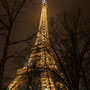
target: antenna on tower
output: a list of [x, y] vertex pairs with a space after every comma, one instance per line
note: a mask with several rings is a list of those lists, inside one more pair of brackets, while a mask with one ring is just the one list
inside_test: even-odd
[[42, 0], [42, 4], [45, 3], [47, 3], [47, 0]]

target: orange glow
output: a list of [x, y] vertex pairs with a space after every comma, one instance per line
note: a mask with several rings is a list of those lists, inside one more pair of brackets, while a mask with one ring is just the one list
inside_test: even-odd
[[[31, 70], [31, 69], [33, 65], [34, 63], [36, 66], [36, 68], [40, 68], [41, 73], [40, 74], [40, 83], [41, 81], [40, 89], [37, 90], [55, 90], [55, 87], [53, 79], [50, 72], [45, 70], [43, 70], [43, 68], [47, 68], [52, 69], [58, 71], [57, 65], [56, 65], [55, 61], [52, 56], [52, 51], [49, 45], [48, 46], [49, 42], [49, 38], [48, 29], [47, 12], [47, 5], [48, 4], [44, 3], [43, 2], [42, 7], [40, 20], [39, 29], [37, 34], [36, 43], [35, 41], [35, 45], [32, 49], [31, 48], [32, 52], [28, 61], [28, 66], [31, 67], [29, 70], [30, 72]], [[14, 81], [10, 84], [8, 88], [10, 88], [7, 90], [17, 90], [18, 86], [23, 84], [26, 82], [21, 80], [22, 76], [23, 77], [22, 73], [23, 74], [27, 72], [27, 66], [25, 65], [26, 66], [22, 69], [18, 70], [18, 75]], [[61, 86], [63, 87], [62, 84]], [[49, 50], [49, 54], [48, 52]]]

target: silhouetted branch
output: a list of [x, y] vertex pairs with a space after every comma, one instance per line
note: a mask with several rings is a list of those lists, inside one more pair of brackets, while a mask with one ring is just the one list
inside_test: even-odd
[[6, 38], [7, 35], [3, 33], [0, 33], [0, 35], [5, 36]]
[[84, 46], [82, 51], [81, 52], [81, 58], [83, 58], [85, 53], [86, 53], [87, 50], [89, 45], [90, 45], [90, 39], [89, 37], [85, 44], [85, 46]]
[[21, 4], [16, 13], [12, 21], [12, 24], [14, 22], [20, 11], [24, 4], [26, 0], [23, 0]]
[[0, 27], [0, 30], [2, 30], [6, 27], [5, 26], [1, 26], [3, 27]]
[[21, 43], [26, 42], [32, 38], [33, 38], [36, 33], [33, 34], [33, 35], [26, 39], [14, 42], [12, 42], [8, 45], [13, 45]]
[[81, 65], [81, 70], [83, 78], [85, 84], [86, 90], [89, 90], [88, 87], [86, 76], [85, 71], [84, 71], [82, 66]]
[[[55, 75], [58, 76], [56, 77], [60, 79], [60, 81], [62, 81], [64, 85], [68, 88], [69, 88], [69, 87], [62, 77], [60, 76], [59, 72], [56, 71], [49, 68], [44, 68], [42, 67], [41, 69], [43, 69], [47, 70], [51, 72]], [[41, 68], [37, 68], [38, 69], [40, 69]]]
[[1, 22], [4, 26], [8, 27], [8, 26], [4, 21], [0, 19], [0, 24]]
[[7, 59], [9, 59], [14, 57], [14, 55], [11, 55], [6, 58]]

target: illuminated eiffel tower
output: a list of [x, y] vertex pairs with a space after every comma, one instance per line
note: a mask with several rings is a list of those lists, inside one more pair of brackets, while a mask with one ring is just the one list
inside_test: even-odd
[[[39, 29], [38, 31], [36, 40], [35, 45], [32, 49], [31, 48], [32, 52], [29, 59], [27, 64], [25, 65], [23, 69], [19, 69], [17, 72], [18, 75], [14, 81], [8, 86], [8, 90], [27, 90], [27, 85], [29, 88], [29, 90], [67, 90], [61, 82], [58, 82], [56, 83], [55, 77], [51, 71], [49, 69], [58, 71], [58, 68], [56, 63], [52, 56], [52, 51], [49, 44], [50, 44], [49, 41], [48, 29], [47, 14], [47, 2], [46, 0], [42, 0], [42, 5], [41, 16], [40, 20]], [[55, 84], [58, 84], [60, 89], [55, 89], [58, 87], [56, 87], [57, 85]], [[29, 84], [29, 85], [27, 84], [28, 82]]]

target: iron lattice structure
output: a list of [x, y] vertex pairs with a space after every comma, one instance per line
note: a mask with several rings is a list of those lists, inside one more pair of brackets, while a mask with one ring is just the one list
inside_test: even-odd
[[[57, 79], [56, 81], [55, 76], [50, 70], [58, 71], [58, 68], [56, 63], [53, 57], [52, 56], [52, 51], [49, 44], [48, 26], [47, 15], [47, 2], [44, 0], [42, 2], [41, 18], [40, 19], [39, 29], [38, 31], [36, 40], [35, 45], [31, 50], [32, 50], [32, 52], [29, 59], [27, 64], [25, 65], [23, 69], [19, 69], [17, 72], [18, 75], [14, 81], [8, 86], [8, 90], [27, 90], [27, 86], [30, 90], [66, 90], [64, 86], [61, 82], [57, 82]], [[56, 88], [57, 84], [60, 89], [56, 89], [57, 87]]]

